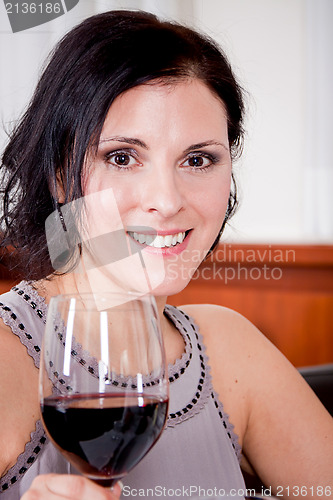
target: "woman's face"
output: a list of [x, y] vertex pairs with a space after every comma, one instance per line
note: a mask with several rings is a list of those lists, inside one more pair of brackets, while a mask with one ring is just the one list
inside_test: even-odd
[[[226, 112], [222, 103], [205, 84], [197, 80], [189, 80], [170, 85], [150, 84], [138, 86], [120, 95], [111, 106], [103, 127], [96, 155], [88, 157], [85, 170], [84, 189], [88, 199], [92, 200], [88, 207], [88, 227], [91, 234], [97, 236], [109, 231], [115, 233], [124, 228], [132, 251], [141, 252], [155, 295], [170, 295], [178, 292], [185, 287], [195, 270], [214, 242], [224, 219], [230, 190], [231, 164], [228, 140]], [[109, 254], [114, 251], [110, 242]]]

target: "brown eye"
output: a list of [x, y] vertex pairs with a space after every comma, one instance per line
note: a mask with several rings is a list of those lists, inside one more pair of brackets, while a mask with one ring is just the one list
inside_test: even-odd
[[190, 158], [189, 158], [188, 162], [189, 166], [194, 167], [200, 167], [204, 166], [204, 158], [200, 156], [194, 156]]
[[134, 155], [125, 151], [117, 151], [109, 153], [105, 156], [105, 158], [106, 162], [110, 165], [117, 169], [122, 169], [127, 170], [133, 167], [139, 163], [137, 159], [134, 156]]
[[121, 153], [114, 156], [113, 160], [114, 162], [115, 163], [120, 166], [126, 166], [130, 163], [130, 159], [129, 155]]
[[183, 167], [187, 167], [193, 170], [194, 172], [195, 170], [202, 171], [208, 169], [218, 161], [214, 156], [207, 153], [203, 154], [193, 154], [186, 159], [182, 164]]

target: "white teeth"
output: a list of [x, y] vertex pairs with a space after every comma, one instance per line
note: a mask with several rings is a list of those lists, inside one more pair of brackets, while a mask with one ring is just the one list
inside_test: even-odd
[[138, 235], [137, 233], [134, 233], [136, 240], [138, 236], [138, 240], [141, 244], [144, 243], [146, 238], [145, 239], [145, 235], [141, 234]]
[[158, 248], [162, 248], [164, 245], [164, 238], [162, 236], [158, 235], [157, 235], [154, 240], [152, 244], [154, 247]]
[[150, 235], [144, 235], [145, 237], [145, 241], [142, 242], [148, 245], [152, 245], [152, 244], [154, 240], [154, 236]]
[[129, 232], [129, 235], [134, 239], [140, 243], [157, 248], [171, 247], [183, 242], [185, 238], [185, 232], [180, 232], [176, 234], [164, 235], [166, 236], [158, 235], [154, 236], [152, 235], [148, 235], [141, 233], [133, 232]]
[[172, 235], [168, 235], [164, 237], [164, 241], [166, 246], [169, 247], [172, 245]]

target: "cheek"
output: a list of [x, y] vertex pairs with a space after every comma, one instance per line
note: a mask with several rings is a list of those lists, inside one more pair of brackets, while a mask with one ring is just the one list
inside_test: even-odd
[[136, 210], [138, 205], [137, 202], [137, 192], [133, 187], [133, 183], [128, 186], [129, 187], [124, 186], [114, 185], [113, 188], [113, 194], [114, 198], [118, 211], [122, 220], [125, 225], [128, 221], [128, 217], [132, 212]]
[[202, 213], [205, 218], [210, 222], [209, 226], [212, 231], [218, 230], [221, 228], [227, 209], [230, 192], [230, 179], [226, 180], [218, 181], [213, 185], [212, 184], [208, 190], [207, 186], [202, 192], [201, 200], [199, 200], [199, 204], [202, 208]]
[[104, 235], [113, 233], [122, 229], [122, 222], [117, 201], [112, 188], [86, 193], [84, 199], [84, 224], [85, 238], [89, 239]]
[[84, 192], [89, 201], [87, 209], [87, 212], [93, 214], [94, 221], [98, 223], [98, 216], [105, 222], [106, 220], [111, 221], [114, 215], [117, 221], [122, 213], [123, 214], [130, 209], [134, 202], [134, 196], [133, 183], [119, 182], [115, 179], [108, 176], [105, 171], [102, 175], [91, 175], [87, 182], [86, 181]]

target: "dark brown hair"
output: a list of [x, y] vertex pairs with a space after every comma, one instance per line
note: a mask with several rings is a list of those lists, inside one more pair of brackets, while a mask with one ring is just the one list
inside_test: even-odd
[[[87, 150], [98, 141], [110, 104], [123, 92], [138, 85], [155, 80], [196, 77], [202, 80], [223, 102], [227, 111], [229, 141], [231, 154], [234, 159], [241, 152], [243, 131], [242, 127], [243, 107], [242, 91], [223, 52], [210, 38], [182, 25], [160, 20], [151, 14], [140, 11], [110, 11], [89, 18], [69, 32], [56, 47], [41, 77], [29, 107], [12, 135], [3, 155], [1, 169], [3, 173], [1, 182], [3, 246], [11, 245], [16, 248], [15, 254], [26, 279], [38, 279], [46, 276], [54, 271], [49, 258], [44, 226], [46, 218], [56, 209], [57, 201], [54, 195], [57, 175], [63, 179], [66, 203], [83, 196], [82, 187], [82, 170]], [[234, 191], [229, 200], [228, 217], [233, 213], [236, 202], [236, 195]]]

